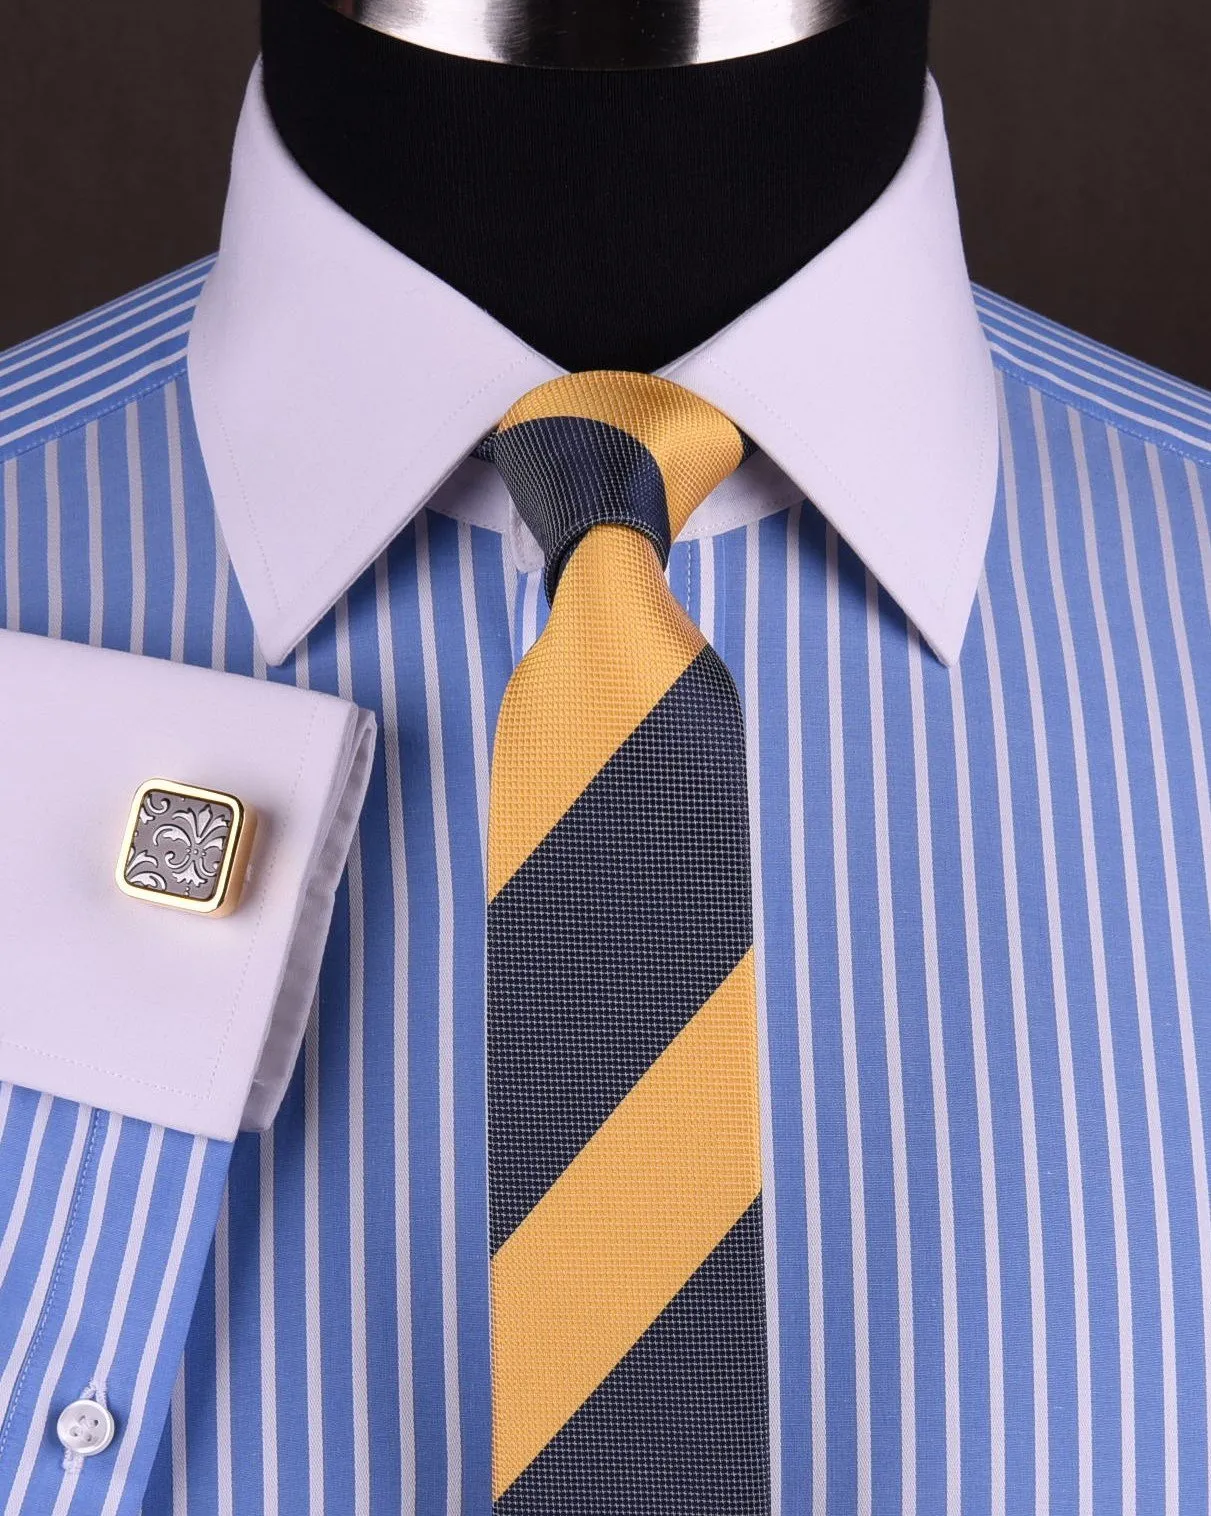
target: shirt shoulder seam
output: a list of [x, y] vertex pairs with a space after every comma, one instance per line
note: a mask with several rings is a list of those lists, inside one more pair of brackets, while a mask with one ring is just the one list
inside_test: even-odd
[[178, 380], [184, 370], [186, 344], [200, 292], [215, 259], [209, 254], [0, 353], [0, 387], [8, 397], [0, 424], [0, 462], [18, 458], [79, 431], [90, 423]]
[[0, 437], [0, 463], [5, 463], [40, 449], [86, 427], [90, 423], [124, 408], [132, 402], [152, 393], [185, 376], [186, 370], [185, 354], [183, 353], [153, 376], [91, 404], [85, 403], [53, 423], [33, 431], [26, 437], [15, 439], [7, 444]]
[[1067, 406], [1145, 444], [1150, 444], [1201, 465], [1211, 467], [1211, 440], [1205, 445], [1175, 437], [1139, 417], [1121, 413], [1109, 405], [1075, 391], [1064, 384], [1029, 368], [998, 349], [993, 349], [993, 359], [997, 367], [1019, 383], [1045, 394]]

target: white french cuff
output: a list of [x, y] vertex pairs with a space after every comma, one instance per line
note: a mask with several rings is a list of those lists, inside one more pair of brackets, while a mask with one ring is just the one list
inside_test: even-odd
[[[374, 716], [346, 701], [283, 684], [13, 632], [0, 632], [0, 1080], [200, 1136], [231, 1140], [239, 1130], [270, 1125], [291, 1075], [313, 999], [334, 902], [368, 783], [375, 740]], [[239, 904], [230, 914], [164, 907], [122, 890], [115, 877], [135, 794], [152, 779], [234, 798], [256, 821]], [[211, 832], [191, 839], [198, 886], [219, 858], [213, 815], [202, 815]]]

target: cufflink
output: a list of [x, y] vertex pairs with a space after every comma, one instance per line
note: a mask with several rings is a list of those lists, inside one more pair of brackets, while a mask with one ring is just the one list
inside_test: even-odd
[[244, 881], [255, 828], [255, 814], [233, 795], [155, 778], [142, 785], [134, 797], [116, 870], [117, 885], [128, 896], [186, 911], [221, 916], [235, 910]]

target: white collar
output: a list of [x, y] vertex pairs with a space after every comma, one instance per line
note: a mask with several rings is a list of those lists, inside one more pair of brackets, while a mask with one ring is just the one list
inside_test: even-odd
[[[251, 80], [237, 132], [219, 255], [194, 317], [187, 356], [194, 415], [220, 525], [265, 656], [279, 663], [453, 472], [512, 402], [533, 385], [563, 372], [480, 309], [349, 217], [306, 178], [280, 142], [265, 107], [258, 68]], [[703, 345], [662, 371], [724, 409], [835, 526], [946, 663], [957, 659], [980, 574], [994, 504], [998, 457], [992, 371], [965, 270], [940, 102], [930, 80], [922, 122], [907, 161], [875, 205], [804, 269]], [[746, 491], [732, 486], [728, 513], [700, 508], [703, 525], [734, 524]], [[509, 523], [503, 485], [493, 478], [496, 525]], [[750, 487], [749, 515], [769, 508]]]

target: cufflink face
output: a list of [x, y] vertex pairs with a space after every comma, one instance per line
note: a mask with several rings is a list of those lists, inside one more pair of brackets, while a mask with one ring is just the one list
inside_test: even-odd
[[255, 827], [255, 816], [233, 795], [155, 778], [140, 787], [133, 802], [116, 871], [117, 886], [131, 897], [190, 912], [220, 916], [230, 913], [238, 904]]

